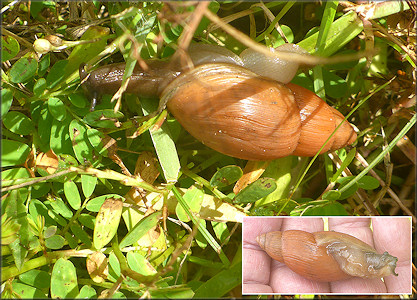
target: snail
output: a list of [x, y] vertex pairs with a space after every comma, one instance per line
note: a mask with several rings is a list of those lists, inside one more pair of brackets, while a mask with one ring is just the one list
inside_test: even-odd
[[355, 277], [370, 278], [380, 278], [391, 275], [399, 276], [395, 272], [397, 258], [385, 252], [379, 255], [374, 248], [358, 239], [350, 235], [338, 232], [330, 231], [326, 231], [311, 233], [298, 230], [289, 230], [284, 232], [278, 231], [265, 233], [257, 237], [256, 239], [261, 248], [272, 258], [283, 263], [296, 273], [310, 280], [326, 282], [342, 280]]
[[[250, 49], [244, 50], [239, 56], [224, 48], [212, 45], [192, 44], [188, 49], [195, 68], [182, 68], [179, 62], [153, 59], [147, 61], [147, 72], [137, 65], [125, 92], [146, 96], [160, 96], [163, 109], [164, 104], [185, 129], [199, 141], [217, 151], [230, 156], [248, 160], [270, 160], [291, 155], [302, 156], [314, 156], [344, 118], [342, 114], [328, 105], [314, 93], [300, 86], [289, 83], [298, 70], [298, 64], [283, 60], [264, 56]], [[125, 64], [113, 64], [96, 69], [88, 75], [80, 67], [80, 76], [83, 81], [83, 86], [95, 100], [101, 94], [116, 92], [121, 84]], [[356, 139], [356, 134], [350, 123], [344, 122], [339, 128], [320, 153], [342, 148], [353, 143]], [[299, 53], [307, 53], [301, 47], [291, 44], [286, 44], [270, 51], [282, 51]]]

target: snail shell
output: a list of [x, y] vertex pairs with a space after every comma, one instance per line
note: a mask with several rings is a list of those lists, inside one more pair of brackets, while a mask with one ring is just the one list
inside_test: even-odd
[[[161, 97], [161, 101], [166, 101], [168, 109], [189, 133], [209, 147], [227, 155], [249, 160], [270, 160], [290, 155], [307, 156], [314, 156], [344, 118], [338, 111], [333, 109], [315, 94], [306, 89], [294, 84], [285, 85], [258, 75], [240, 66], [224, 64], [207, 64], [201, 65], [177, 78], [166, 87]], [[345, 122], [320, 153], [341, 148], [355, 141], [356, 135], [350, 124]]]
[[391, 275], [399, 276], [395, 272], [397, 258], [386, 253], [378, 254], [374, 248], [354, 237], [346, 234], [331, 231], [327, 231], [312, 233], [296, 230], [283, 231], [285, 232], [278, 231], [266, 233], [257, 237], [257, 241], [261, 248], [266, 251], [269, 256], [276, 260], [286, 264], [294, 272], [310, 280], [328, 282], [352, 278], [352, 276], [366, 278], [380, 278]]

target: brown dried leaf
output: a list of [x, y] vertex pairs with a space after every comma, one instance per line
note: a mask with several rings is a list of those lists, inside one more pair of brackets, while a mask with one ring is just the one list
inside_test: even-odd
[[92, 280], [97, 283], [101, 283], [105, 281], [107, 279], [108, 271], [108, 260], [106, 256], [101, 252], [94, 252], [94, 253], [88, 256], [86, 262], [87, 270]]
[[50, 149], [49, 151], [45, 153], [41, 153], [37, 156], [35, 164], [38, 168], [45, 170], [47, 173], [52, 174], [57, 170], [59, 161], [57, 155]]

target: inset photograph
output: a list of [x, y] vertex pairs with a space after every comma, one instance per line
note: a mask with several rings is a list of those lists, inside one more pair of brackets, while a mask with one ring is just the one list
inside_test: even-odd
[[361, 295], [372, 294], [411, 294], [412, 290], [411, 254], [412, 250], [412, 223], [410, 217], [245, 217], [243, 220], [242, 294], [355, 294]]

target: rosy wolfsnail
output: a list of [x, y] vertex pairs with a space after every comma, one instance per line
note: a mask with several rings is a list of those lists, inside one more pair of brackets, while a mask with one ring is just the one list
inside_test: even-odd
[[265, 233], [257, 237], [257, 241], [261, 248], [272, 258], [283, 263], [296, 273], [310, 280], [326, 282], [348, 279], [353, 277], [372, 278], [380, 278], [391, 275], [399, 276], [395, 272], [397, 258], [385, 252], [379, 255], [374, 248], [354, 237], [350, 235], [338, 232], [330, 231], [326, 231], [311, 233], [298, 230], [289, 230], [284, 232], [278, 231]]
[[[289, 83], [297, 71], [298, 64], [283, 60], [264, 56], [249, 49], [244, 50], [239, 56], [224, 48], [210, 45], [192, 44], [189, 49], [189, 55], [195, 67], [185, 70], [177, 61], [147, 60], [148, 68], [146, 72], [138, 66], [134, 70], [126, 91], [144, 96], [159, 96], [161, 101], [188, 132], [204, 144], [226, 155], [249, 160], [270, 160], [291, 155], [304, 156], [314, 156], [344, 118], [342, 114], [328, 105], [314, 93], [300, 86]], [[121, 85], [125, 64], [114, 64], [97, 69], [88, 75], [80, 67], [80, 76], [83, 80], [83, 85], [95, 99], [97, 95], [116, 92]], [[341, 148], [351, 144], [356, 140], [356, 134], [349, 122], [344, 122], [339, 128], [320, 153]], [[300, 53], [306, 52], [294, 44], [286, 44], [270, 51], [282, 51]]]

